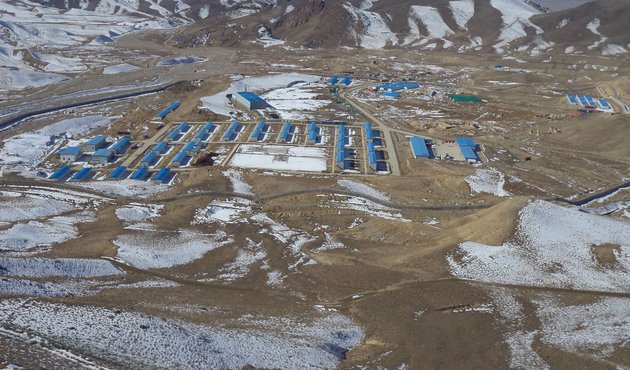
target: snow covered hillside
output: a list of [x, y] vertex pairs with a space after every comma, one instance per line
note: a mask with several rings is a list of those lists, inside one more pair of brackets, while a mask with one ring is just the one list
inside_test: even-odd
[[71, 9], [67, 11], [42, 5], [28, 0], [19, 0], [14, 2], [0, 1], [0, 91], [18, 90], [30, 87], [38, 87], [68, 79], [62, 73], [75, 73], [85, 71], [102, 63], [102, 58], [97, 55], [117, 37], [136, 30], [169, 28], [184, 23], [180, 19], [172, 18], [169, 12], [164, 12], [164, 17], [156, 17], [137, 12], [137, 6], [131, 7], [134, 2], [114, 0], [100, 2], [96, 9]]

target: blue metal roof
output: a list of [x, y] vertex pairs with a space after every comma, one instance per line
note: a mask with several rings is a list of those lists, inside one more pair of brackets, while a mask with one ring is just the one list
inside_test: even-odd
[[345, 125], [339, 125], [338, 130], [338, 139], [342, 142], [345, 136]]
[[158, 155], [156, 151], [151, 151], [145, 155], [141, 160], [141, 163], [145, 163], [150, 164], [156, 157]]
[[66, 165], [67, 166], [64, 166], [55, 171], [55, 172], [48, 178], [57, 180], [62, 178], [63, 177], [70, 171], [71, 167]]
[[237, 94], [241, 96], [247, 100], [251, 103], [265, 103], [266, 105], [266, 101], [256, 94], [252, 92], [246, 91], [237, 92]]
[[181, 122], [176, 128], [179, 132], [186, 131], [191, 127], [186, 123], [184, 122]]
[[459, 137], [454, 139], [459, 146], [463, 146], [476, 147], [477, 145], [472, 138], [468, 138]]
[[102, 149], [99, 149], [93, 153], [92, 157], [104, 157], [108, 158], [112, 156], [113, 154], [111, 150], [104, 148], [100, 148]]
[[125, 149], [131, 143], [131, 139], [128, 137], [123, 137], [111, 147], [111, 150], [118, 152], [119, 152]]
[[332, 76], [332, 77], [328, 79], [328, 83], [333, 85], [337, 83], [339, 81], [339, 77], [337, 76]]
[[182, 150], [184, 152], [188, 152], [192, 151], [195, 152], [199, 143], [195, 142], [188, 142], [184, 147]]
[[212, 122], [208, 122], [202, 127], [202, 131], [203, 130], [207, 132], [214, 130], [215, 126]]
[[194, 139], [201, 140], [207, 135], [207, 132], [204, 130], [199, 130], [194, 137]]
[[167, 150], [168, 144], [167, 142], [159, 142], [155, 147], [153, 151], [157, 152], [161, 154], [162, 154]]
[[290, 123], [286, 122], [285, 122], [282, 127], [281, 131], [280, 136], [279, 135], [280, 140], [285, 142], [288, 140], [288, 136], [292, 127]]
[[156, 118], [163, 119], [169, 114], [178, 108], [181, 104], [178, 100], [170, 105], [162, 111], [156, 115]]
[[86, 145], [98, 145], [102, 143], [106, 140], [106, 136], [104, 135], [99, 135], [92, 138], [87, 142], [86, 141]]
[[91, 168], [83, 168], [77, 172], [72, 176], [72, 180], [82, 180], [91, 172]]
[[172, 161], [173, 164], [176, 165], [181, 165], [185, 161], [188, 156], [188, 153], [184, 151], [181, 151], [176, 155]]
[[223, 140], [231, 141], [234, 139], [232, 138], [236, 131], [240, 126], [239, 122], [237, 120], [230, 125], [226, 131], [223, 136]]
[[428, 147], [427, 147], [425, 138], [421, 137], [414, 136], [410, 140], [412, 151], [414, 156], [417, 157], [424, 157], [428, 158], [430, 157], [430, 153]]
[[345, 150], [342, 149], [337, 151], [337, 162], [343, 162], [345, 158]]
[[260, 136], [262, 133], [262, 131], [265, 126], [265, 121], [260, 121], [255, 127], [250, 136], [252, 140], [253, 139], [258, 140]]
[[600, 98], [599, 101], [600, 106], [604, 109], [611, 109], [611, 107], [609, 103], [603, 98]]
[[148, 168], [146, 167], [141, 167], [135, 171], [131, 176], [130, 178], [133, 180], [144, 180], [146, 177], [148, 172]]
[[70, 147], [62, 149], [58, 151], [58, 155], [77, 155], [81, 153], [81, 148], [76, 146], [72, 147]]
[[318, 131], [317, 125], [313, 122], [310, 122], [308, 126], [308, 141], [314, 143], [317, 141], [317, 137]]
[[376, 164], [377, 161], [375, 152], [369, 152], [368, 158], [368, 162], [371, 164]]
[[121, 177], [127, 170], [127, 167], [123, 166], [119, 166], [113, 171], [112, 172], [108, 177], [114, 179]]
[[420, 85], [416, 82], [396, 82], [394, 83], [390, 83], [382, 84], [375, 86], [376, 91], [377, 90], [390, 90], [394, 91], [406, 89], [415, 89], [420, 87]]
[[473, 160], [478, 161], [479, 159], [477, 155], [471, 146], [460, 146], [460, 150], [462, 154], [466, 160]]
[[163, 182], [169, 177], [170, 173], [170, 169], [168, 168], [163, 168], [159, 170], [154, 177], [154, 180]]
[[402, 95], [396, 92], [392, 91], [386, 91], [381, 94], [381, 96], [386, 97], [398, 98], [402, 96]]

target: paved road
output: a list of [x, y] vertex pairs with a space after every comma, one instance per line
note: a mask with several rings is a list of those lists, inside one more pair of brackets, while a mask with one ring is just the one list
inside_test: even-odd
[[11, 107], [12, 106], [1, 108], [4, 112], [14, 111], [11, 113], [0, 117], [0, 130], [4, 130], [13, 126], [28, 118], [57, 111], [105, 102], [114, 101], [159, 92], [168, 89], [180, 81], [166, 81], [158, 84], [139, 87], [136, 85], [130, 86], [129, 89], [121, 89], [109, 92], [99, 92], [99, 90], [95, 90], [93, 96], [86, 91], [87, 96], [78, 96], [75, 94], [69, 94], [67, 98], [61, 96], [55, 99], [47, 98], [28, 103], [24, 103]]
[[[385, 121], [378, 118], [371, 113], [360, 103], [347, 96], [351, 93], [355, 92], [368, 86], [367, 84], [358, 84], [348, 89], [340, 92], [339, 96], [374, 124], [382, 131], [389, 144], [386, 148], [389, 155], [389, 159], [392, 175], [401, 176], [399, 164], [399, 161], [396, 150], [395, 134], [401, 134], [407, 136], [419, 135], [413, 132], [403, 130], [392, 127]], [[422, 136], [428, 139], [434, 139], [423, 134]]]
[[397, 176], [401, 175], [398, 158], [395, 147], [392, 128], [383, 121], [376, 117], [366, 110], [358, 103], [352, 99], [348, 98], [347, 94], [351, 92], [356, 91], [364, 87], [364, 85], [356, 85], [358, 86], [340, 92], [339, 96], [364, 116], [382, 131], [389, 144], [387, 147], [387, 151], [389, 156], [389, 162], [392, 175]]

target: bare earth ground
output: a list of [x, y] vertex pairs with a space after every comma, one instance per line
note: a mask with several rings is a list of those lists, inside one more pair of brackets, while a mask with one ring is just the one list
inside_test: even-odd
[[[35, 301], [83, 306], [98, 306], [211, 326], [247, 327], [242, 318], [297, 317], [306, 322], [321, 312], [345, 314], [363, 329], [362, 343], [338, 359], [340, 368], [489, 369], [516, 367], [510, 340], [514, 324], [503, 319], [497, 297], [509, 295], [523, 306], [521, 330], [534, 333], [530, 347], [552, 368], [594, 369], [630, 366], [629, 342], [614, 343], [605, 356], [588, 347], [566, 348], [544, 341], [536, 301], [552, 299], [564, 305], [585, 305], [609, 296], [578, 289], [468, 281], [453, 275], [446, 258], [465, 240], [495, 246], [512, 239], [518, 226], [519, 212], [533, 199], [577, 196], [627, 181], [630, 164], [630, 114], [575, 116], [562, 95], [569, 90], [598, 94], [594, 88], [619, 89], [623, 97], [630, 93], [628, 60], [558, 55], [550, 62], [536, 57], [523, 63], [498, 57], [388, 51], [324, 50], [310, 51], [203, 49], [179, 49], [163, 46], [168, 35], [138, 34], [119, 40], [117, 47], [151, 56], [143, 70], [124, 75], [88, 75], [33, 95], [29, 99], [81, 90], [88, 80], [95, 87], [156, 78], [200, 82], [185, 83], [161, 93], [106, 105], [121, 118], [101, 132], [111, 134], [128, 129], [135, 141], [154, 136], [160, 130], [148, 120], [163, 106], [174, 100], [182, 100], [182, 106], [167, 120], [197, 122], [224, 118], [196, 109], [200, 98], [226, 90], [230, 74], [256, 75], [284, 71], [328, 76], [350, 70], [367, 86], [372, 74], [381, 72], [393, 79], [415, 73], [424, 89], [438, 89], [441, 94], [465, 92], [478, 95], [486, 101], [478, 105], [452, 103], [445, 100], [424, 100], [408, 92], [398, 101], [372, 101], [362, 87], [350, 93], [370, 112], [393, 127], [401, 176], [374, 176], [330, 174], [290, 175], [242, 169], [242, 177], [257, 197], [307, 189], [339, 189], [338, 179], [348, 179], [372, 186], [399, 203], [417, 205], [486, 205], [479, 209], [388, 209], [384, 211], [399, 215], [390, 220], [367, 210], [344, 207], [347, 197], [333, 194], [298, 194], [252, 203], [236, 223], [195, 223], [195, 214], [213, 201], [233, 199], [200, 192], [232, 192], [231, 182], [220, 166], [194, 168], [179, 174], [171, 188], [147, 199], [113, 198], [98, 206], [94, 222], [78, 223], [78, 237], [39, 251], [36, 256], [50, 258], [117, 258], [120, 235], [175, 235], [183, 229], [208, 235], [223, 232], [234, 240], [183, 264], [164, 267], [137, 266], [120, 258], [114, 263], [127, 273], [112, 280], [111, 285], [91, 294], [63, 297], [25, 295]], [[506, 197], [472, 193], [466, 180], [477, 168], [459, 162], [412, 159], [405, 133], [414, 133], [438, 140], [471, 135], [483, 146], [484, 165], [505, 174]], [[27, 368], [68, 368], [82, 365], [42, 346], [0, 334], [0, 364], [14, 363]], [[115, 210], [134, 202], [164, 205], [159, 217], [150, 220], [150, 231], [118, 218]], [[121, 361], [85, 347], [51, 339], [50, 348], [64, 348], [87, 361], [116, 368], [144, 365]], [[253, 217], [258, 213], [312, 238], [291, 254], [291, 242], [282, 241]], [[1, 139], [38, 129], [58, 120], [104, 107], [91, 107], [40, 118], [0, 133]], [[250, 242], [259, 243], [262, 257], [254, 260], [234, 281], [223, 275]], [[207, 62], [171, 67], [154, 67], [160, 56], [195, 55], [210, 58]], [[614, 263], [614, 244], [595, 247], [593, 257], [602, 263]], [[162, 287], [133, 287], [126, 285], [149, 280], [167, 282]], [[316, 250], [328, 237], [343, 245], [338, 249]], [[5, 173], [3, 178], [33, 186], [37, 181]], [[269, 271], [277, 271], [282, 283], [269, 284]], [[417, 110], [442, 112], [437, 118], [418, 114]], [[511, 71], [495, 71], [494, 64], [509, 64]], [[578, 69], [585, 64], [600, 66], [604, 71]], [[628, 218], [617, 212], [611, 216], [627, 224]], [[1, 190], [20, 191], [16, 186], [5, 184]], [[621, 193], [607, 201], [628, 199]], [[298, 67], [271, 67], [272, 62]], [[299, 255], [313, 262], [298, 264]], [[24, 296], [6, 293], [4, 299]], [[447, 70], [426, 69], [430, 64]], [[34, 281], [57, 281], [40, 277]]]

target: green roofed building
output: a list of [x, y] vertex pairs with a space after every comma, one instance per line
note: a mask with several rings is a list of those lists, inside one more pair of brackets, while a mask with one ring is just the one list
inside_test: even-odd
[[476, 96], [472, 95], [448, 95], [448, 98], [455, 102], [482, 102], [482, 99]]

